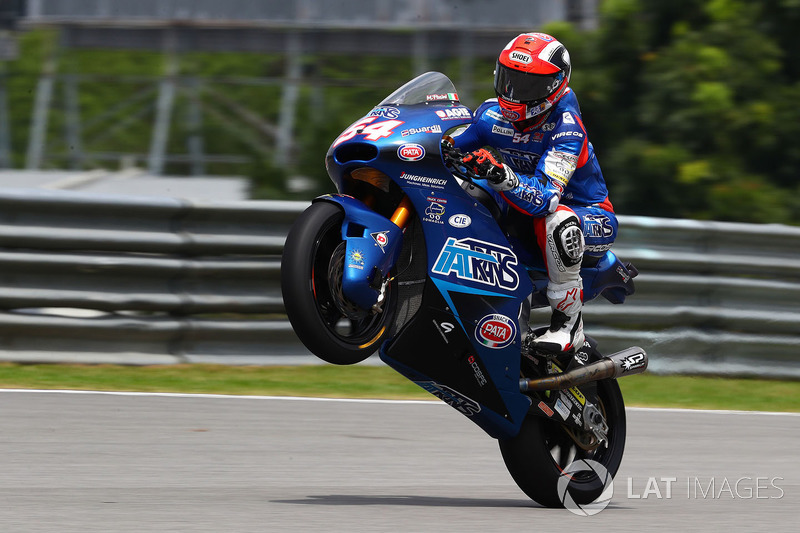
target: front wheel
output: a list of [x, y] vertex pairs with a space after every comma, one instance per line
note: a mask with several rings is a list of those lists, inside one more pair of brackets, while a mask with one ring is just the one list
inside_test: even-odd
[[342, 291], [342, 278], [345, 262], [345, 243], [340, 235], [344, 213], [338, 206], [327, 202], [316, 202], [302, 213], [288, 234], [281, 261], [281, 286], [285, 309], [296, 334], [310, 351], [326, 362], [342, 365], [359, 363], [371, 355], [389, 335], [396, 306], [397, 292], [391, 283], [387, 287], [382, 311], [364, 310], [347, 300]]
[[[500, 441], [500, 447], [505, 464], [516, 483], [531, 499], [547, 507], [564, 507], [565, 503], [583, 506], [597, 500], [618, 471], [623, 456], [626, 434], [626, 422], [623, 397], [615, 379], [607, 379], [597, 382], [597, 407], [604, 416], [609, 427], [607, 447], [602, 444], [591, 446], [575, 431], [560, 422], [535, 415], [527, 416], [518, 435], [511, 439]], [[564, 472], [570, 464], [582, 459], [594, 461], [602, 466], [610, 477], [601, 478], [598, 471], [586, 468]], [[569, 477], [559, 485], [559, 480], [565, 476]], [[567, 495], [560, 488], [567, 488]]]

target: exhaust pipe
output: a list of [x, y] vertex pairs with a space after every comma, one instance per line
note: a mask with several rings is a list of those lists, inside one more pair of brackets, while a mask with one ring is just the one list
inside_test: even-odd
[[610, 378], [617, 378], [644, 372], [648, 365], [648, 359], [644, 350], [639, 347], [631, 347], [608, 356], [596, 362], [559, 374], [532, 379], [520, 379], [520, 392], [547, 390], [562, 390], [594, 381]]

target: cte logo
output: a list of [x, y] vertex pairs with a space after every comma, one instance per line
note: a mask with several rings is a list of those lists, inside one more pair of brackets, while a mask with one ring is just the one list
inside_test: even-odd
[[471, 238], [458, 240], [450, 236], [439, 254], [432, 269], [432, 273], [447, 276], [454, 272], [457, 278], [514, 291], [519, 285], [519, 277], [514, 267], [518, 264], [517, 258], [510, 249], [500, 246]]

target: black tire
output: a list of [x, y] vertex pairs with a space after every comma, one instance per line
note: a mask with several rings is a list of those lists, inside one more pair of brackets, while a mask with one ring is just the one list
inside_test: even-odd
[[[529, 414], [523, 423], [520, 433], [514, 438], [500, 441], [500, 447], [505, 464], [516, 483], [529, 498], [546, 507], [564, 507], [562, 496], [558, 494], [558, 481], [568, 464], [581, 459], [588, 459], [601, 464], [612, 478], [616, 475], [622, 460], [626, 435], [626, 423], [623, 397], [616, 380], [607, 379], [597, 383], [598, 407], [604, 414], [609, 428], [607, 449], [602, 444], [590, 451], [577, 446], [560, 422]], [[595, 501], [603, 493], [606, 483], [593, 470], [573, 473], [567, 489], [573, 502], [581, 506]]]
[[341, 230], [344, 213], [337, 205], [326, 202], [316, 202], [300, 215], [290, 230], [284, 247], [281, 264], [281, 287], [286, 312], [296, 334], [309, 350], [324, 361], [339, 365], [356, 364], [373, 354], [390, 333], [397, 296], [396, 286], [389, 284], [382, 312], [362, 311], [345, 299], [341, 291], [341, 272], [336, 268], [343, 268], [344, 257]]

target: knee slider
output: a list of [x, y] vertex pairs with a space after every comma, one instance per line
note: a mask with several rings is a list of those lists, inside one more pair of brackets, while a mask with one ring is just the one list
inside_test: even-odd
[[566, 266], [574, 266], [581, 262], [585, 247], [583, 234], [580, 221], [574, 213], [567, 213], [561, 211], [554, 214], [554, 219], [555, 226], [552, 232], [553, 239], [555, 246], [560, 258]]

